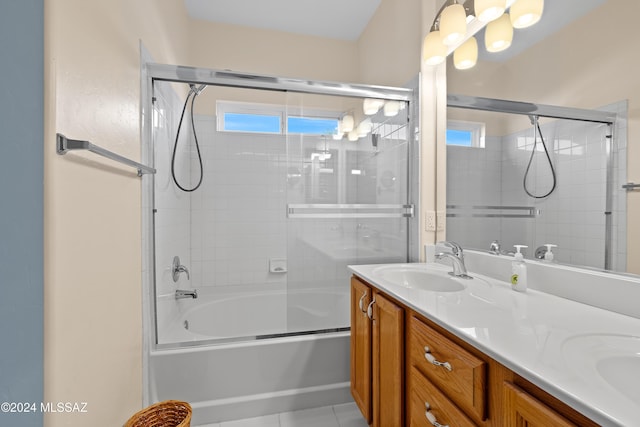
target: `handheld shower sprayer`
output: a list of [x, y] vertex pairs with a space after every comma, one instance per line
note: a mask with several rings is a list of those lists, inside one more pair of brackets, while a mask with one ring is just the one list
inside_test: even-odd
[[[557, 181], [556, 173], [548, 150], [541, 131], [539, 123], [539, 117], [536, 115], [528, 115], [529, 118], [534, 129], [534, 142], [531, 155], [523, 178], [523, 187], [526, 194], [533, 198], [542, 199], [547, 197], [552, 194], [556, 187]], [[537, 135], [539, 135], [552, 175], [552, 187], [545, 195], [537, 195], [530, 192], [527, 186], [527, 180], [533, 159], [536, 152], [537, 140]]]
[[[192, 192], [199, 188], [202, 182], [204, 173], [202, 160], [194, 119], [194, 105], [196, 97], [201, 94], [206, 87], [206, 84], [202, 84], [198, 86], [192, 83], [189, 84], [190, 89], [185, 100], [177, 129], [171, 162], [171, 174], [174, 182], [179, 189], [185, 192]], [[182, 124], [189, 100], [191, 99], [190, 109], [191, 123], [200, 169], [200, 177], [198, 183], [192, 188], [187, 188], [181, 185], [178, 181], [175, 174], [175, 161], [180, 132]]]

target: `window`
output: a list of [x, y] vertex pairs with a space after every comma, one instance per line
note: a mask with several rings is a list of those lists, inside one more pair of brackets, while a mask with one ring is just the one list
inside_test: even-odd
[[285, 132], [310, 135], [331, 135], [337, 133], [339, 112], [331, 111], [309, 111], [305, 109], [304, 115], [295, 114], [301, 112], [294, 109], [278, 105], [260, 104], [254, 104], [226, 101], [217, 101], [217, 116], [218, 130], [229, 132], [241, 132], [275, 134], [284, 134]]
[[448, 121], [446, 135], [446, 144], [452, 146], [484, 148], [485, 144], [485, 123], [458, 121]]
[[290, 133], [309, 134], [320, 135], [329, 135], [336, 134], [338, 130], [338, 119], [334, 118], [300, 117], [302, 116], [288, 116], [287, 121], [287, 131]]

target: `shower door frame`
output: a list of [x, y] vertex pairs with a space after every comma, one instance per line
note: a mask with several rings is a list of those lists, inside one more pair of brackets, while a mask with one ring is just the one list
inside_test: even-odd
[[[142, 145], [142, 162], [154, 166], [152, 121], [153, 101], [153, 86], [155, 81], [192, 84], [206, 84], [218, 86], [323, 95], [328, 95], [358, 98], [373, 98], [407, 102], [409, 110], [407, 128], [407, 188], [406, 201], [411, 207], [412, 216], [407, 216], [407, 262], [416, 262], [419, 258], [418, 220], [419, 216], [419, 187], [418, 180], [420, 175], [418, 134], [419, 106], [418, 101], [419, 87], [417, 83], [412, 83], [413, 88], [403, 88], [327, 81], [308, 80], [230, 71], [171, 65], [147, 62], [142, 65], [141, 97]], [[155, 231], [153, 209], [155, 208], [153, 175], [144, 175], [143, 180], [143, 230], [150, 235], [147, 239], [143, 235], [143, 246], [149, 249], [144, 262], [146, 274], [143, 280], [143, 301], [149, 297], [149, 302], [142, 311], [148, 325], [145, 329], [150, 338], [144, 345], [151, 349], [176, 348], [207, 344], [207, 341], [192, 343], [158, 344], [157, 339], [155, 272]]]

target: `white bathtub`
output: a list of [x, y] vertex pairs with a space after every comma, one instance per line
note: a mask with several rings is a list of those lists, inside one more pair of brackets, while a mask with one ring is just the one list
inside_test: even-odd
[[[345, 327], [349, 325], [348, 296], [341, 292], [322, 293], [305, 291], [287, 295], [272, 292], [252, 295], [231, 295], [226, 298], [215, 300], [206, 295], [195, 300], [184, 300], [191, 306], [178, 318], [172, 334], [174, 339], [183, 343], [183, 348], [153, 350], [150, 355], [150, 397], [152, 401], [175, 399], [189, 401], [193, 408], [193, 425], [206, 424], [228, 420], [349, 402], [349, 331], [337, 332], [221, 343], [225, 338], [250, 337], [288, 332], [287, 321], [299, 327], [295, 322], [304, 320], [309, 326], [307, 330]], [[298, 300], [305, 300], [305, 304], [290, 304]], [[203, 340], [209, 345], [192, 345]], [[188, 330], [183, 327], [186, 320], [189, 326]], [[333, 321], [329, 324], [322, 322], [328, 319]]]

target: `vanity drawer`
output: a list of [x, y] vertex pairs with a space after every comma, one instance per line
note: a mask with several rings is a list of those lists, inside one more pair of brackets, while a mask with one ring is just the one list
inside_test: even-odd
[[445, 396], [432, 384], [413, 366], [410, 372], [411, 377], [410, 382], [409, 399], [410, 427], [431, 427], [439, 424], [433, 424], [428, 417], [430, 416], [442, 426], [461, 427], [472, 427], [476, 426], [454, 403]]
[[413, 315], [410, 320], [409, 343], [410, 363], [420, 371], [447, 396], [468, 414], [482, 421], [486, 419], [486, 399], [487, 393], [486, 378], [487, 364], [464, 349], [451, 341], [424, 323]]

